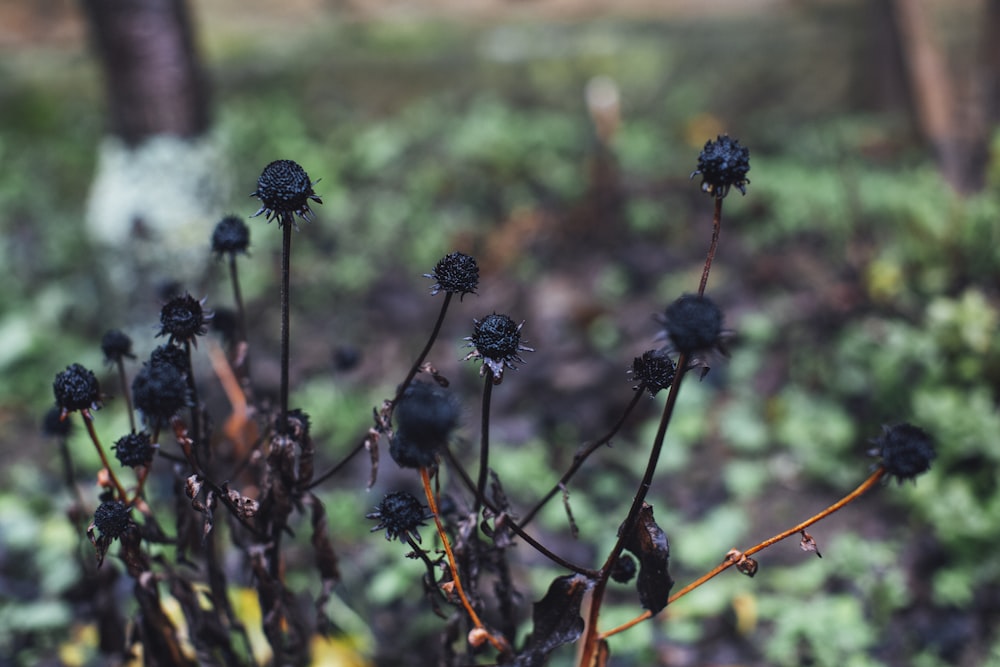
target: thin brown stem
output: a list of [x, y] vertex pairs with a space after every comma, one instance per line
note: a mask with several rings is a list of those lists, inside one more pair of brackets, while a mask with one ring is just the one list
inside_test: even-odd
[[698, 295], [703, 296], [706, 289], [709, 276], [713, 260], [716, 252], [721, 229], [723, 197], [715, 196], [715, 201], [713, 217], [713, 230], [710, 244], [699, 285]]
[[488, 473], [489, 441], [489, 431], [492, 389], [494, 385], [494, 373], [488, 366], [484, 366], [484, 386], [482, 400], [480, 446], [479, 471], [474, 503], [474, 513], [478, 514], [485, 496], [485, 490]]
[[82, 417], [91, 440], [95, 446], [103, 466], [106, 471], [119, 499], [123, 502], [127, 502], [127, 495], [123, 487], [111, 467], [99, 439], [93, 424], [93, 419], [88, 410], [80, 410]]
[[278, 432], [282, 434], [288, 433], [289, 356], [290, 334], [290, 313], [289, 309], [290, 293], [290, 268], [291, 234], [294, 224], [293, 215], [288, 212], [283, 212], [279, 221], [283, 234], [281, 261], [281, 287], [280, 292], [281, 314], [280, 349], [280, 366], [281, 372], [279, 396], [280, 413], [277, 428]]

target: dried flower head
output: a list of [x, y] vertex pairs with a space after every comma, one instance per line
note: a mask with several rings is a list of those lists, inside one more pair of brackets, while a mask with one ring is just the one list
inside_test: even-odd
[[468, 346], [475, 349], [465, 357], [466, 360], [477, 358], [482, 360], [481, 375], [485, 374], [487, 368], [492, 372], [494, 383], [499, 384], [502, 380], [504, 368], [515, 369], [514, 363], [524, 363], [518, 352], [535, 350], [522, 344], [520, 334], [523, 324], [516, 324], [508, 315], [495, 313], [485, 317], [481, 320], [474, 320], [474, 331], [472, 336], [464, 339], [470, 341]]
[[310, 200], [322, 204], [322, 200], [313, 191], [313, 183], [303, 168], [296, 162], [289, 160], [276, 160], [266, 166], [258, 179], [257, 190], [250, 195], [261, 199], [261, 207], [252, 217], [256, 217], [263, 213], [269, 222], [274, 216], [278, 216], [280, 225], [284, 223], [286, 214], [290, 220], [295, 214], [306, 220], [312, 219], [313, 213], [309, 205]]
[[170, 299], [163, 307], [160, 314], [161, 330], [155, 335], [160, 336], [169, 336], [169, 342], [196, 342], [196, 336], [204, 335], [207, 331], [206, 323], [211, 319], [211, 313], [206, 312], [203, 308], [204, 300], [199, 300], [187, 293]]
[[103, 336], [101, 342], [101, 348], [108, 363], [119, 363], [125, 358], [135, 359], [135, 355], [132, 352], [132, 339], [126, 334], [120, 330], [113, 329], [106, 332]]
[[882, 434], [871, 441], [876, 447], [868, 452], [869, 454], [880, 458], [880, 464], [885, 470], [887, 475], [894, 478], [900, 483], [905, 480], [911, 480], [930, 469], [932, 460], [937, 456], [930, 435], [920, 428], [907, 423], [893, 426], [883, 426]]
[[169, 343], [156, 347], [150, 355], [149, 363], [154, 364], [165, 363], [171, 365], [184, 375], [187, 371], [187, 353], [181, 348], [175, 345]]
[[663, 350], [649, 350], [634, 359], [630, 373], [633, 380], [640, 383], [634, 387], [635, 391], [644, 388], [649, 392], [650, 396], [655, 396], [659, 391], [668, 387], [672, 384], [676, 370], [676, 364]]
[[74, 363], [56, 375], [53, 385], [53, 389], [57, 405], [63, 415], [70, 412], [79, 410], [83, 411], [100, 408], [101, 402], [101, 394], [98, 381], [95, 374], [78, 363]]
[[101, 533], [101, 537], [111, 540], [121, 537], [131, 525], [130, 507], [120, 501], [104, 501], [95, 512], [93, 526]]
[[220, 220], [214, 228], [211, 241], [212, 251], [219, 256], [226, 254], [233, 255], [247, 252], [250, 240], [250, 229], [240, 217], [233, 215], [227, 215]]
[[394, 492], [386, 495], [383, 499], [366, 518], [380, 521], [370, 532], [374, 532], [384, 529], [386, 540], [398, 539], [406, 542], [410, 537], [417, 542], [421, 542], [421, 537], [418, 531], [418, 527], [425, 525], [425, 521], [433, 516], [426, 507], [415, 497], [411, 494], [406, 492]]
[[721, 348], [723, 315], [720, 309], [707, 297], [700, 295], [684, 295], [667, 307], [664, 313], [659, 319], [664, 328], [664, 333], [674, 350], [693, 359]]
[[727, 135], [719, 135], [716, 141], [708, 141], [699, 155], [697, 169], [690, 176], [702, 175], [701, 190], [720, 199], [728, 194], [730, 187], [735, 187], [745, 196], [746, 186], [750, 182], [746, 175], [750, 169], [748, 148], [740, 146], [739, 141], [732, 139]]
[[151, 463], [156, 449], [147, 433], [141, 432], [139, 433], [131, 433], [119, 439], [112, 447], [119, 462], [124, 466], [128, 467], [147, 466]]
[[448, 442], [459, 421], [460, 406], [455, 396], [448, 390], [437, 385], [423, 382], [414, 382], [409, 385], [396, 405], [394, 411], [396, 426], [390, 444], [390, 454], [395, 462], [402, 467], [416, 468], [433, 466], [436, 462], [438, 453]]
[[432, 273], [424, 274], [427, 278], [435, 279], [436, 283], [431, 287], [431, 294], [435, 295], [442, 291], [452, 294], [459, 294], [461, 299], [466, 294], [477, 292], [479, 276], [479, 270], [476, 260], [472, 257], [459, 252], [454, 252], [447, 255], [437, 263]]
[[187, 385], [185, 374], [171, 363], [151, 361], [145, 364], [133, 380], [132, 387], [134, 406], [142, 412], [149, 425], [155, 427], [171, 420], [178, 412], [189, 405], [189, 389]]

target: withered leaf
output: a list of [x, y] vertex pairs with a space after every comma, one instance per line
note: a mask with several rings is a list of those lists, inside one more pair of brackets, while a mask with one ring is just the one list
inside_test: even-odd
[[544, 664], [549, 653], [559, 646], [578, 640], [584, 629], [584, 621], [580, 614], [580, 609], [585, 593], [590, 589], [592, 581], [580, 574], [559, 576], [553, 581], [544, 597], [533, 605], [533, 629], [524, 649], [516, 658], [513, 664], [519, 667], [533, 667]]
[[667, 536], [654, 520], [652, 506], [644, 503], [640, 510], [634, 530], [623, 541], [624, 548], [634, 554], [639, 561], [640, 567], [636, 585], [642, 607], [655, 615], [667, 605], [670, 590], [674, 582], [669, 573], [669, 563], [670, 551]]

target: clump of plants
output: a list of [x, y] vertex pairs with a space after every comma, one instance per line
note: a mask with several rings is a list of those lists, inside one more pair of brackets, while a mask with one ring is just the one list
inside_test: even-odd
[[[235, 313], [227, 323], [224, 347], [205, 338], [215, 319], [207, 303], [185, 292], [164, 303], [156, 336], [164, 341], [128, 378], [133, 342], [117, 329], [104, 336], [102, 350], [117, 372], [117, 390], [125, 396], [130, 428], [109, 448], [94, 428], [96, 413], [110, 401], [92, 371], [76, 363], [57, 374], [53, 385], [56, 407], [49, 429], [65, 444], [65, 424], [80, 419], [100, 458], [99, 501], [85, 530], [100, 565], [115, 553], [130, 576], [136, 611], [130, 619], [99, 605], [102, 651], [120, 655], [140, 652], [149, 665], [254, 664], [260, 659], [228, 593], [235, 579], [252, 582], [273, 665], [309, 665], [310, 637], [337, 631], [324, 610], [340, 577], [337, 533], [316, 490], [324, 485], [366, 489], [342, 474], [351, 460], [366, 451], [370, 460], [369, 489], [375, 482], [383, 450], [418, 482], [423, 498], [400, 488], [377, 500], [365, 517], [373, 532], [404, 546], [401, 555], [423, 563], [424, 608], [440, 617], [439, 663], [449, 665], [481, 664], [542, 665], [561, 645], [576, 644], [578, 665], [609, 665], [613, 637], [657, 616], [667, 607], [731, 567], [752, 578], [760, 569], [755, 555], [788, 538], [798, 538], [802, 551], [820, 556], [820, 545], [806, 529], [857, 499], [883, 480], [911, 481], [928, 470], [936, 455], [930, 434], [907, 422], [887, 426], [872, 441], [873, 469], [857, 488], [825, 509], [748, 548], [719, 544], [719, 564], [676, 590], [671, 570], [671, 543], [686, 539], [682, 527], [659, 524], [648, 498], [684, 384], [702, 380], [731, 353], [725, 312], [710, 295], [709, 283], [723, 224], [723, 204], [733, 189], [747, 194], [750, 150], [725, 134], [705, 144], [693, 173], [714, 208], [701, 280], [662, 309], [660, 337], [653, 347], [632, 360], [629, 372], [634, 396], [610, 430], [582, 445], [563, 474], [532, 498], [510, 498], [490, 462], [505, 454], [491, 439], [493, 395], [517, 382], [517, 369], [532, 362], [531, 324], [507, 313], [487, 312], [469, 323], [465, 360], [478, 366], [482, 389], [477, 396], [458, 395], [431, 359], [452, 303], [485, 290], [475, 258], [460, 251], [447, 254], [428, 272], [431, 296], [441, 295], [440, 310], [422, 348], [390, 396], [372, 410], [371, 424], [340, 461], [319, 469], [324, 453], [337, 449], [313, 440], [309, 413], [326, 407], [289, 405], [291, 245], [298, 221], [314, 219], [313, 205], [322, 203], [307, 172], [296, 162], [281, 159], [265, 166], [254, 193], [266, 222], [276, 221], [283, 240], [280, 265], [280, 385], [275, 402], [260, 397], [250, 363], [253, 333], [242, 302], [236, 261], [249, 247], [250, 231], [241, 217], [226, 216], [211, 234], [212, 250], [228, 264]], [[628, 424], [642, 398], [667, 394], [654, 436], [646, 446], [644, 471], [631, 489], [628, 507], [608, 508], [620, 517], [614, 536], [578, 534], [579, 539], [612, 546], [595, 562], [577, 562], [535, 535], [531, 522], [556, 496], [563, 499], [572, 531], [578, 533], [567, 494], [575, 477]], [[308, 526], [313, 564], [321, 584], [308, 605], [290, 580], [287, 541], [303, 522]], [[201, 341], [234, 409], [225, 421], [208, 413], [191, 355]], [[521, 550], [531, 548], [560, 571], [543, 590], [518, 590]], [[468, 470], [453, 448], [464, 405], [480, 404], [475, 466]], [[611, 585], [635, 588], [635, 616], [624, 624], [609, 628], [602, 615]], [[180, 603], [181, 621], [166, 612], [165, 595]], [[534, 600], [529, 620], [520, 612], [522, 597]], [[123, 483], [122, 468], [132, 468], [134, 483]], [[63, 458], [72, 484], [72, 453]]]

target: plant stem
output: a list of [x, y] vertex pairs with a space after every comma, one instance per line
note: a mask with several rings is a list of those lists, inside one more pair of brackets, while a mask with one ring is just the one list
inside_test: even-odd
[[96, 448], [103, 466], [107, 472], [110, 480], [121, 502], [127, 502], [127, 494], [110, 466], [93, 424], [93, 418], [87, 409], [80, 411], [90, 438]]
[[136, 427], [133, 407], [131, 393], [127, 384], [127, 379], [123, 360], [118, 357], [116, 364], [118, 371], [121, 390], [125, 398], [131, 432], [136, 433]]
[[415, 360], [403, 382], [398, 387], [392, 402], [393, 407], [400, 400], [403, 394], [414, 378], [419, 371], [437, 338], [439, 334], [453, 295], [451, 292], [446, 292], [438, 316], [431, 333], [422, 350]]
[[558, 482], [525, 516], [519, 523], [520, 528], [525, 527], [551, 498], [560, 492], [581, 467], [587, 458], [597, 450], [610, 442], [624, 424], [631, 412], [637, 405], [645, 389], [644, 384], [636, 388], [635, 394], [618, 421], [607, 434], [590, 444], [582, 450], [576, 453], [570, 467], [563, 475]]
[[281, 261], [281, 283], [280, 300], [281, 304], [280, 363], [281, 373], [279, 399], [280, 413], [277, 428], [279, 433], [287, 434], [289, 429], [288, 424], [289, 362], [289, 308], [291, 232], [294, 225], [293, 214], [289, 212], [282, 212], [279, 224], [283, 232], [283, 237]]
[[474, 504], [474, 513], [478, 514], [485, 496], [485, 490], [488, 473], [489, 441], [489, 430], [491, 399], [494, 382], [494, 375], [492, 369], [485, 365], [484, 384], [482, 403], [480, 448], [479, 471]]
[[711, 241], [705, 262], [698, 290], [698, 295], [703, 296], [706, 288], [711, 267], [716, 251], [721, 230], [721, 225], [723, 198], [716, 196], [715, 201], [713, 217], [713, 229]]
[[237, 314], [237, 342], [233, 361], [234, 365], [245, 391], [250, 391], [249, 374], [249, 358], [245, 308], [242, 297], [235, 253], [230, 253], [228, 264]]

